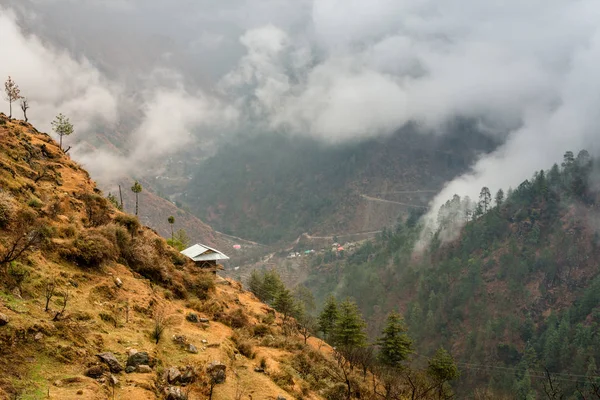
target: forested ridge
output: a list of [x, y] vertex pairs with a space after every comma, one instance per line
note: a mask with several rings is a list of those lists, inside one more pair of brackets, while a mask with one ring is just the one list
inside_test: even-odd
[[328, 234], [361, 231], [355, 225], [365, 218], [357, 212], [362, 200], [360, 194], [391, 190], [439, 189], [447, 181], [466, 170], [479, 154], [493, 150], [496, 143], [480, 132], [474, 122], [461, 120], [447, 125], [444, 136], [420, 132], [416, 127], [408, 126], [389, 136], [374, 139], [354, 140], [328, 145], [314, 138], [296, 135], [265, 133], [241, 137], [221, 147], [214, 156], [204, 161], [195, 172], [181, 201], [197, 215], [219, 231], [265, 243], [275, 243], [282, 240], [292, 240], [305, 232]]
[[597, 264], [600, 259], [598, 163], [584, 150], [575, 155], [568, 150], [561, 164], [536, 173], [513, 190], [499, 191], [494, 195], [487, 187], [482, 189], [480, 198], [472, 200], [455, 196], [439, 211], [437, 231], [431, 233], [428, 247], [415, 253], [415, 246], [422, 237], [422, 227], [416, 214], [399, 223], [395, 229], [384, 231], [374, 242], [365, 244], [353, 254], [343, 259], [315, 258], [311, 279], [307, 283], [321, 302], [330, 290], [340, 298], [353, 297], [367, 320], [372, 337], [380, 330], [388, 312], [398, 310], [404, 315], [410, 336], [414, 338], [417, 354], [430, 355], [440, 346], [445, 346], [456, 357], [463, 372], [458, 388], [458, 394], [487, 393], [495, 398], [598, 398], [600, 342], [597, 337], [600, 314], [600, 277]]

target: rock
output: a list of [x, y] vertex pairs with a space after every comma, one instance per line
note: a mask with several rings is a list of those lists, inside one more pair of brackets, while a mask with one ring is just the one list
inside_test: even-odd
[[126, 365], [129, 366], [133, 366], [134, 368], [140, 365], [149, 365], [149, 356], [147, 352], [137, 352], [135, 353], [130, 355], [128, 358]]
[[122, 366], [116, 358], [113, 353], [107, 352], [106, 352], [104, 353], [97, 354], [97, 357], [99, 357], [101, 361], [108, 365], [109, 368], [112, 373], [118, 373], [124, 370]]
[[255, 367], [254, 370], [255, 372], [259, 373], [263, 373], [265, 372], [264, 368], [259, 367]]
[[110, 377], [109, 381], [112, 387], [113, 386], [117, 386], [119, 384], [119, 380], [118, 379], [115, 375], [111, 374]]
[[209, 323], [209, 319], [205, 318], [199, 318], [199, 321], [202, 323]]
[[165, 389], [165, 400], [185, 400], [188, 398], [187, 397], [180, 387], [170, 386], [166, 388]]
[[55, 381], [54, 381], [53, 385], [57, 387], [61, 387], [63, 384], [61, 380], [57, 380]]
[[206, 366], [206, 371], [210, 377], [213, 382], [218, 384], [223, 383], [226, 379], [226, 365], [218, 361], [213, 361]]
[[198, 352], [197, 348], [193, 344], [189, 343], [191, 344], [188, 344], [187, 351], [194, 354], [197, 354]]
[[34, 336], [34, 340], [37, 341], [39, 341], [43, 339], [43, 334], [40, 332], [39, 332]]
[[83, 395], [84, 394], [83, 389], [82, 391], [81, 389], [77, 391], [76, 394], [79, 395]]
[[186, 346], [188, 342], [188, 340], [186, 336], [184, 335], [174, 335], [172, 339], [174, 343], [175, 343], [181, 346]]
[[174, 384], [179, 382], [181, 378], [181, 374], [178, 368], [176, 367], [170, 367], [165, 373], [165, 378], [168, 383], [173, 384]]
[[10, 320], [6, 314], [0, 313], [0, 326], [4, 326], [8, 324], [10, 321]]
[[186, 315], [187, 322], [188, 321], [193, 323], [197, 323], [199, 322], [199, 318], [197, 314], [193, 312], [191, 312]]
[[136, 367], [129, 365], [130, 366], [126, 366], [125, 371], [125, 372], [129, 374], [130, 373], [132, 373], [136, 371]]
[[277, 398], [277, 400], [286, 400], [286, 398], [284, 396], [280, 395], [278, 395]]
[[105, 373], [106, 369], [107, 368], [103, 365], [98, 365], [88, 368], [84, 373], [84, 375], [88, 377], [96, 379], [100, 377]]
[[138, 353], [138, 350], [133, 348], [129, 348], [127, 352], [129, 358], [130, 357], [135, 354]]
[[136, 372], [141, 373], [151, 373], [152, 371], [151, 367], [148, 365], [138, 365], [136, 369]]
[[216, 348], [220, 347], [220, 343], [212, 343], [210, 344], [209, 344], [205, 347], [212, 348]]
[[200, 341], [204, 344], [207, 344], [209, 342], [205, 339], [203, 339]]
[[121, 279], [117, 277], [114, 278], [115, 285], [119, 288], [121, 288], [123, 285], [123, 283]]
[[196, 373], [195, 369], [191, 366], [187, 366], [184, 370], [181, 376], [180, 381], [181, 384], [186, 384], [193, 383], [196, 379], [197, 374]]

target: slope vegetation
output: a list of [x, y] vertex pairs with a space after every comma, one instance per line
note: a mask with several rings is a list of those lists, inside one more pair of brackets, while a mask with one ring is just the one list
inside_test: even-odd
[[[440, 212], [440, 228], [432, 237], [430, 247], [415, 255], [414, 249], [421, 233], [417, 215], [407, 219], [394, 230], [386, 230], [372, 243], [366, 244], [345, 260], [332, 263], [314, 263], [312, 278], [306, 283], [322, 297], [330, 291], [356, 298], [364, 314], [370, 316], [370, 328], [376, 332], [387, 312], [398, 308], [402, 311], [419, 348], [419, 354], [428, 355], [442, 344], [460, 358], [459, 367], [467, 371], [462, 376], [462, 396], [477, 391], [485, 398], [538, 398], [552, 392], [552, 398], [596, 398], [594, 393], [599, 393], [597, 361], [600, 356], [600, 347], [596, 338], [600, 314], [600, 276], [597, 262], [600, 258], [599, 223], [600, 192], [598, 163], [583, 150], [577, 157], [567, 151], [561, 167], [554, 165], [549, 171], [539, 171], [504, 198], [499, 194], [496, 204], [482, 190], [482, 199], [476, 209], [469, 208], [465, 200], [455, 196]], [[452, 236], [466, 222], [455, 240], [447, 241], [441, 239]]]
[[[327, 354], [330, 347], [312, 338], [306, 346], [297, 333], [282, 330], [282, 317], [234, 282], [202, 272], [172, 249], [155, 231], [141, 225], [135, 217], [119, 212], [102, 195], [85, 170], [69, 159], [49, 136], [22, 122], [11, 120], [0, 114], [0, 399], [105, 399], [112, 398], [149, 399], [153, 398], [194, 399], [208, 398], [211, 392], [213, 399], [274, 399], [278, 396], [320, 399], [336, 382], [309, 369], [297, 367], [302, 360], [323, 369], [337, 368]], [[129, 373], [121, 371], [127, 366]]]

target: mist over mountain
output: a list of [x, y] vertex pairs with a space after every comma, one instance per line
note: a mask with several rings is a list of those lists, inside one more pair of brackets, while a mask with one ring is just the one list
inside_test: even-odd
[[[474, 195], [485, 181], [506, 188], [525, 178], [525, 171], [540, 168], [559, 156], [567, 143], [594, 150], [595, 110], [599, 102], [593, 70], [598, 56], [598, 19], [600, 8], [594, 1], [506, 2], [499, 4], [466, 0], [413, 2], [380, 0], [375, 2], [303, 1], [290, 3], [276, 0], [262, 1], [185, 2], [137, 1], [79, 2], [64, 0], [28, 1], [3, 0], [1, 27], [8, 48], [2, 53], [1, 75], [13, 74], [39, 111], [31, 113], [43, 126], [50, 120], [44, 110], [51, 104], [71, 113], [80, 130], [91, 133], [98, 130], [94, 120], [111, 130], [121, 130], [125, 139], [119, 148], [124, 158], [81, 148], [74, 152], [95, 174], [101, 174], [118, 161], [128, 173], [142, 174], [158, 161], [190, 145], [195, 139], [212, 140], [217, 136], [240, 132], [283, 131], [314, 136], [331, 142], [389, 134], [411, 121], [443, 133], [439, 125], [457, 116], [477, 119], [483, 131], [506, 141], [497, 151], [477, 161], [472, 172], [453, 181], [435, 201], [433, 210], [455, 192]], [[140, 145], [161, 150], [135, 154]], [[156, 133], [145, 134], [148, 126], [159, 127]], [[166, 124], [173, 126], [172, 135], [164, 133]]]

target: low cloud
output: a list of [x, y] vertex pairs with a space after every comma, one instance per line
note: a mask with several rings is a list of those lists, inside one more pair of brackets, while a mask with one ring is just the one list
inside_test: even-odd
[[[66, 52], [45, 43], [35, 36], [25, 34], [17, 23], [15, 14], [9, 10], [0, 8], [0, 36], [3, 42], [0, 57], [0, 76], [4, 79], [10, 75], [20, 87], [22, 95], [28, 98], [31, 108], [29, 115], [32, 121], [42, 129], [50, 130], [50, 123], [59, 112], [70, 116], [78, 131], [84, 134], [90, 132], [95, 124], [111, 124], [116, 121], [118, 113], [118, 100], [120, 93], [117, 86], [106, 80], [86, 58], [75, 59]], [[13, 106], [13, 116], [19, 116], [20, 110]], [[8, 112], [8, 106], [3, 111]]]

